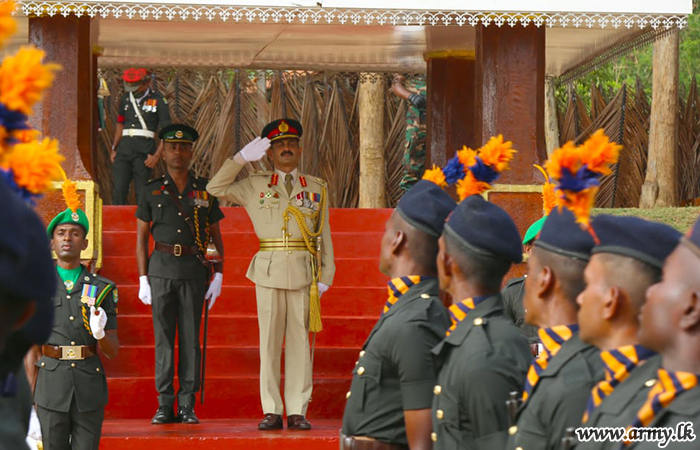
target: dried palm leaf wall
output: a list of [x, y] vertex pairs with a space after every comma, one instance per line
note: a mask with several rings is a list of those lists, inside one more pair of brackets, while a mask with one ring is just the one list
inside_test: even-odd
[[[301, 172], [325, 178], [330, 184], [331, 207], [357, 207], [359, 192], [359, 163], [358, 74], [332, 72], [220, 70], [177, 70], [159, 69], [154, 72], [156, 88], [168, 99], [172, 120], [195, 126], [201, 135], [194, 148], [193, 170], [199, 175], [209, 177], [217, 171], [224, 161], [260, 133], [264, 125], [275, 118], [286, 117], [297, 118], [303, 125]], [[386, 182], [387, 206], [393, 207], [401, 196], [399, 185], [403, 172], [402, 157], [405, 138], [405, 102], [389, 92], [389, 75], [378, 75], [374, 81], [386, 84], [385, 119]], [[98, 151], [98, 170], [97, 179], [106, 202], [111, 201], [112, 173], [108, 155], [113, 138], [119, 98], [122, 92], [120, 69], [104, 69], [99, 72], [107, 82], [111, 95], [105, 99], [106, 127], [101, 133]], [[269, 160], [255, 165], [259, 169], [272, 167]], [[163, 173], [162, 162], [156, 172]]]
[[[624, 86], [617, 92], [605, 91], [596, 86], [591, 87], [591, 100], [589, 108], [571, 89], [565, 105], [559, 105], [558, 113], [561, 144], [574, 139], [578, 144], [599, 128], [603, 128], [610, 138], [625, 146], [620, 155], [620, 160], [612, 174], [603, 179], [601, 189], [596, 200], [596, 207], [638, 207], [646, 171], [651, 113], [651, 107], [642, 86], [638, 83], [634, 88]], [[679, 109], [679, 129], [677, 153], [677, 174], [679, 197], [684, 204], [694, 203], [700, 196], [700, 99], [696, 83], [693, 82], [687, 96], [681, 95]]]

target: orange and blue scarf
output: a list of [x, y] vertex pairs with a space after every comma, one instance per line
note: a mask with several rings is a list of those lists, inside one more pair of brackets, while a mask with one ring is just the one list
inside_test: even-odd
[[538, 334], [543, 345], [544, 350], [538, 357], [534, 359], [528, 371], [523, 398], [523, 402], [527, 401], [535, 387], [542, 373], [547, 367], [550, 359], [558, 353], [564, 343], [570, 339], [579, 329], [579, 325], [562, 325], [549, 328], [539, 328]]

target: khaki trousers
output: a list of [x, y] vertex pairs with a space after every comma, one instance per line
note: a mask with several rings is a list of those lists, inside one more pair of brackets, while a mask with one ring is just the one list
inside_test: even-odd
[[[312, 373], [309, 342], [309, 289], [291, 290], [269, 288], [256, 285], [256, 291], [260, 341], [260, 390], [262, 406], [264, 414], [282, 414], [286, 403], [287, 415], [298, 414], [305, 415], [312, 392]], [[285, 343], [285, 371], [284, 404], [280, 393], [282, 344]]]

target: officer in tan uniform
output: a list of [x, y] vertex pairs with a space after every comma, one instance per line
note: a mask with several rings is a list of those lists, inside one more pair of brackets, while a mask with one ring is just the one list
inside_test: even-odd
[[[330, 228], [328, 221], [328, 195], [326, 182], [322, 179], [302, 174], [297, 169], [302, 150], [299, 141], [302, 134], [301, 123], [291, 119], [279, 119], [264, 127], [261, 137], [252, 141], [233, 157], [228, 159], [206, 187], [212, 195], [245, 207], [260, 241], [260, 251], [253, 257], [246, 276], [255, 283], [260, 336], [260, 389], [264, 418], [259, 425], [260, 430], [273, 430], [282, 429], [283, 400], [280, 394], [280, 363], [283, 339], [286, 348], [284, 397], [289, 429], [309, 430], [311, 426], [305, 417], [312, 390], [312, 371], [309, 347], [309, 331], [320, 331], [320, 297], [332, 283], [335, 270]], [[273, 171], [255, 173], [235, 183], [236, 177], [246, 163], [261, 160], [268, 150], [275, 166]]]

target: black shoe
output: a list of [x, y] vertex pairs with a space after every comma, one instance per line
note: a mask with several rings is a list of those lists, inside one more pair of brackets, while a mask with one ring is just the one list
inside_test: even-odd
[[179, 422], [187, 424], [198, 424], [199, 420], [195, 414], [193, 407], [189, 406], [179, 406], [178, 411], [178, 416]]
[[293, 430], [311, 430], [311, 425], [306, 419], [303, 415], [288, 415], [288, 429]]
[[282, 416], [277, 414], [266, 414], [263, 420], [259, 423], [258, 428], [260, 430], [267, 430], [265, 431], [274, 430], [279, 430], [283, 429], [283, 425]]
[[175, 423], [176, 419], [173, 413], [173, 408], [166, 406], [159, 406], [159, 407], [150, 424], [164, 424]]

